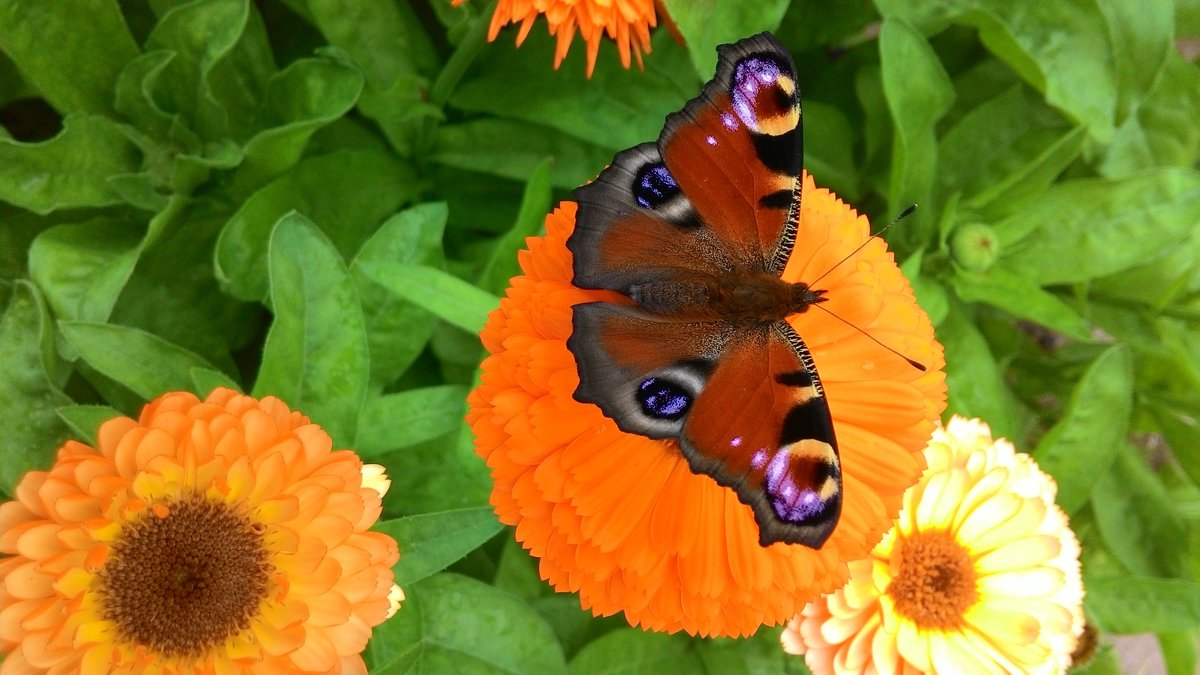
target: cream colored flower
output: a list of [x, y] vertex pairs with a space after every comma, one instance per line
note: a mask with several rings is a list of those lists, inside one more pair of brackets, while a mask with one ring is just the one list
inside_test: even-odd
[[954, 417], [947, 427], [936, 430], [925, 452], [929, 467], [919, 483], [906, 493], [904, 506], [894, 526], [867, 559], [851, 564], [851, 579], [844, 588], [807, 606], [782, 635], [785, 651], [804, 655], [813, 673], [1064, 673], [1083, 627], [1079, 544], [1062, 509], [1054, 503], [1056, 484], [1027, 454], [1019, 453], [1004, 439], [993, 440], [985, 422]]

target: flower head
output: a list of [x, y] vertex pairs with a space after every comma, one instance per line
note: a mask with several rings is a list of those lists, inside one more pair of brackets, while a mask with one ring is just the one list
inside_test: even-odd
[[400, 557], [394, 539], [368, 530], [379, 516], [387, 478], [349, 451], [331, 451], [331, 439], [322, 429], [272, 396], [260, 400], [218, 388], [202, 402], [190, 393], [169, 393], [148, 404], [137, 421], [121, 416], [101, 425], [96, 449], [75, 441], [65, 443], [50, 471], [28, 473], [16, 487], [16, 499], [0, 506], [0, 649], [7, 655], [3, 666], [16, 672], [274, 673], [279, 672], [365, 672], [360, 655], [373, 627], [394, 612], [402, 596], [390, 569]]
[[[815, 310], [788, 319], [811, 350], [823, 383], [840, 447], [844, 490], [843, 510], [835, 532], [819, 550], [780, 543], [763, 548], [752, 512], [730, 489], [690, 470], [676, 443], [621, 432], [597, 407], [574, 400], [579, 371], [565, 343], [572, 333], [572, 305], [607, 296], [572, 286], [572, 258], [565, 244], [574, 226], [575, 204], [566, 202], [546, 219], [547, 236], [530, 239], [519, 260], [525, 275], [514, 278], [499, 309], [492, 313], [481, 337], [491, 355], [483, 363], [482, 384], [470, 395], [468, 419], [476, 436], [476, 449], [492, 470], [494, 485], [491, 500], [501, 521], [516, 526], [516, 538], [540, 560], [540, 574], [559, 591], [579, 593], [583, 606], [602, 616], [624, 611], [629, 623], [652, 629], [707, 635], [749, 635], [761, 625], [785, 622], [809, 599], [839, 587], [847, 577], [846, 562], [866, 556], [898, 512], [904, 490], [917, 480], [923, 468], [921, 450], [944, 405], [943, 356], [926, 315], [917, 307], [910, 288], [881, 240], [874, 239], [840, 265], [868, 236], [867, 220], [806, 177], [798, 242], [782, 278], [792, 282], [828, 274], [820, 282], [828, 291], [825, 306], [850, 324]], [[882, 347], [872, 337], [927, 365], [923, 373]]]
[[1050, 673], [1066, 671], [1083, 628], [1080, 547], [1063, 511], [1054, 503], [1056, 484], [1033, 460], [1002, 439], [993, 440], [985, 423], [955, 416], [945, 428], [936, 430], [926, 451], [929, 467], [919, 484], [906, 493], [904, 507], [894, 526], [867, 559], [851, 564], [851, 581], [842, 589], [809, 605], [789, 626], [782, 637], [786, 651], [803, 654], [813, 673], [935, 672], [944, 673]]
[[[521, 23], [515, 44], [521, 46], [538, 16], [545, 16], [550, 34], [557, 39], [554, 68], [558, 68], [568, 51], [578, 28], [587, 46], [587, 75], [591, 77], [602, 37], [606, 35], [616, 43], [623, 66], [628, 69], [631, 64], [631, 52], [641, 68], [642, 63], [641, 54], [651, 52], [649, 29], [656, 25], [656, 13], [654, 0], [499, 0], [491, 20], [488, 39], [493, 42], [504, 25]], [[466, 0], [453, 0], [454, 7], [462, 4]]]

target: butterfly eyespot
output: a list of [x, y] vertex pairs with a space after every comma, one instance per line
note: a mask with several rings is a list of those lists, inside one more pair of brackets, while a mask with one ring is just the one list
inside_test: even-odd
[[665, 165], [661, 163], [643, 165], [637, 173], [633, 187], [633, 193], [638, 204], [644, 208], [655, 208], [664, 204], [680, 194], [680, 187]]
[[673, 420], [681, 419], [690, 408], [693, 398], [681, 385], [660, 377], [650, 377], [643, 381], [638, 389], [637, 398], [645, 414], [658, 419]]

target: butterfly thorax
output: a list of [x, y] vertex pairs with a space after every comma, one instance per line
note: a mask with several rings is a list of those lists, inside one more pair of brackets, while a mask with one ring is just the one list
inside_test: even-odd
[[663, 316], [680, 319], [703, 321], [719, 320], [739, 325], [752, 325], [770, 323], [782, 320], [791, 315], [804, 312], [812, 305], [826, 300], [823, 290], [814, 290], [804, 283], [792, 283], [766, 272], [733, 272], [717, 277], [651, 282], [633, 286], [629, 295], [640, 308]]

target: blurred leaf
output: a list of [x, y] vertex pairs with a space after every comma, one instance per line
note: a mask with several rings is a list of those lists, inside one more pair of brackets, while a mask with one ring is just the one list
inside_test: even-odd
[[1068, 117], [1085, 126], [1094, 139], [1104, 142], [1111, 138], [1114, 126], [1118, 93], [1118, 76], [1112, 69], [1112, 46], [1109, 41], [1107, 24], [1096, 4], [1059, 0], [1031, 3], [1013, 3], [1006, 0], [971, 0], [962, 6], [973, 8], [962, 19], [978, 28], [981, 41], [995, 54], [1021, 75], [1023, 79], [1043, 93], [1047, 102], [1063, 111]]
[[490, 506], [416, 515], [380, 522], [374, 529], [395, 538], [401, 551], [400, 561], [396, 567], [396, 582], [404, 588], [444, 569], [487, 541], [503, 529]]
[[853, 199], [860, 193], [858, 160], [854, 153], [855, 133], [844, 113], [834, 106], [810, 99], [803, 101], [804, 136], [803, 141], [805, 170], [812, 174], [817, 184], [826, 187], [848, 201]]
[[492, 486], [488, 467], [474, 451], [472, 434], [466, 425], [460, 425], [454, 433], [371, 457], [375, 461], [389, 467], [393, 486], [387, 501], [390, 507], [401, 513], [420, 513], [482, 506], [487, 505]]
[[572, 189], [593, 179], [612, 158], [613, 153], [554, 129], [515, 120], [486, 118], [453, 125], [444, 125], [438, 131], [436, 148], [431, 158], [443, 164], [467, 170], [483, 172], [521, 181], [530, 180], [543, 162], [548, 160], [553, 163], [553, 171], [549, 174], [555, 187]]
[[475, 334], [481, 330], [487, 315], [500, 303], [498, 298], [446, 272], [428, 266], [397, 263], [378, 262], [374, 263], [363, 263], [361, 267], [364, 274], [390, 291], [425, 309], [451, 324], [469, 333]]
[[199, 367], [192, 367], [190, 371], [192, 382], [192, 388], [202, 399], [218, 387], [225, 387], [241, 392], [241, 386], [234, 380], [224, 373], [214, 369]]
[[[104, 113], [111, 111], [113, 90], [117, 76], [125, 62], [138, 55], [138, 49], [124, 22], [119, 4], [114, 0], [65, 0], [47, 3], [34, 0], [0, 0], [0, 47], [18, 66], [22, 75], [61, 113], [91, 112]], [[0, 156], [0, 168], [8, 163]]]
[[1040, 285], [1078, 282], [1124, 270], [1148, 259], [1192, 231], [1200, 218], [1200, 172], [1187, 169], [1164, 168], [1123, 179], [1080, 179], [1059, 183], [1017, 213], [996, 224], [994, 229], [1002, 245], [996, 267]]
[[1076, 385], [1067, 408], [1060, 419], [1039, 442], [1032, 454], [1043, 469], [1054, 477], [1058, 484], [1058, 504], [1070, 515], [1086, 502], [1094, 485], [1110, 468], [1124, 442], [1130, 420], [1132, 401], [1132, 366], [1129, 351], [1120, 346], [1110, 348], [1097, 357]]
[[1156, 420], [1180, 466], [1195, 483], [1200, 484], [1200, 423], [1191, 415], [1161, 405], [1154, 411]]
[[404, 373], [426, 346], [438, 318], [426, 310], [380, 287], [362, 271], [363, 264], [385, 263], [389, 262], [438, 266], [443, 264], [442, 241], [447, 215], [446, 205], [442, 203], [419, 204], [389, 218], [362, 247], [352, 262], [350, 270], [358, 289], [363, 309], [370, 352], [371, 381], [374, 386], [390, 383]]
[[298, 213], [291, 213], [280, 219], [273, 230], [270, 242], [269, 261], [271, 303], [274, 319], [263, 349], [262, 361], [253, 390], [254, 397], [274, 395], [305, 413], [328, 432], [338, 447], [355, 447], [358, 415], [364, 403], [369, 373], [365, 325], [355, 286], [343, 261], [331, 243], [313, 223]]
[[46, 300], [58, 318], [103, 322], [108, 318], [137, 261], [142, 235], [141, 227], [137, 224], [101, 217], [90, 221], [60, 225], [45, 231], [35, 239], [29, 251], [30, 275], [46, 295]]
[[685, 102], [696, 95], [699, 83], [684, 50], [672, 42], [666, 31], [656, 31], [652, 39], [653, 53], [645, 57], [646, 71], [628, 71], [615, 65], [615, 50], [602, 49], [594, 76], [587, 80], [578, 47], [550, 78], [545, 73], [553, 58], [554, 41], [534, 30], [518, 51], [507, 40], [489, 45], [473, 76], [461, 83], [450, 98], [450, 105], [465, 111], [488, 113], [538, 124], [548, 124], [577, 138], [614, 151], [657, 138], [667, 114], [681, 109]]
[[1069, 671], [1070, 675], [1123, 675], [1122, 667], [1116, 651], [1110, 644], [1101, 644], [1092, 658], [1080, 667], [1074, 667]]
[[[887, 194], [889, 210], [898, 213], [912, 203], [929, 204], [937, 167], [937, 144], [934, 125], [949, 109], [955, 95], [949, 79], [926, 39], [911, 26], [898, 19], [885, 19], [879, 38], [883, 89], [894, 126], [894, 134], [891, 175]], [[925, 239], [919, 231], [931, 231], [936, 211], [923, 208], [899, 234], [898, 238], [908, 242]], [[929, 224], [918, 228], [919, 223]]]
[[547, 160], [536, 167], [526, 186], [517, 218], [512, 228], [495, 242], [477, 282], [478, 288], [502, 296], [510, 278], [521, 273], [517, 252], [526, 247], [526, 239], [543, 231], [545, 218], [551, 207], [550, 166]]
[[59, 328], [84, 361], [102, 374], [123, 385], [146, 401], [171, 391], [192, 391], [193, 382], [190, 373], [193, 368], [213, 369], [213, 366], [197, 355], [142, 330], [117, 325], [82, 321], [59, 321]]
[[391, 156], [375, 151], [350, 150], [303, 160], [289, 172], [252, 195], [229, 220], [217, 243], [216, 264], [218, 278], [231, 294], [244, 300], [261, 300], [267, 295], [266, 258], [268, 241], [274, 225], [286, 213], [295, 210], [317, 223], [345, 258], [349, 258], [378, 227], [416, 192], [415, 178], [411, 168]]
[[1116, 73], [1118, 88], [1118, 112], [1122, 116], [1152, 88], [1173, 48], [1174, 13], [1171, 3], [1147, 3], [1136, 0], [1107, 0], [1096, 4], [1096, 8], [1104, 15], [1111, 51], [1110, 61]]
[[757, 2], [722, 2], [718, 0], [665, 0], [666, 11], [684, 37], [694, 68], [702, 80], [712, 79], [717, 63], [716, 45], [732, 43], [763, 31], [772, 31], [779, 27], [782, 18], [790, 3], [786, 0], [768, 0]]
[[1016, 411], [1007, 385], [987, 343], [977, 328], [957, 309], [953, 307], [936, 329], [937, 338], [945, 347], [948, 397], [947, 415], [955, 413], [969, 417], [980, 417], [989, 424], [996, 437], [1020, 438]]
[[1160, 480], [1131, 446], [1125, 445], [1118, 452], [1112, 468], [1102, 474], [1091, 495], [1091, 503], [1098, 529], [1112, 555], [1132, 574], [1151, 576], [1180, 576], [1186, 573], [1188, 526]]
[[467, 388], [456, 384], [414, 389], [370, 398], [363, 409], [359, 422], [358, 450], [365, 455], [371, 455], [424, 442], [448, 434], [462, 426], [466, 408]]
[[121, 412], [112, 407], [101, 405], [65, 405], [58, 408], [56, 412], [59, 417], [70, 429], [73, 436], [94, 447], [97, 443], [99, 427], [107, 420], [123, 416]]
[[1157, 636], [1161, 652], [1169, 675], [1194, 675], [1197, 671], [1198, 662], [1197, 655], [1197, 646], [1192, 634], [1187, 631], [1170, 631], [1166, 632], [1160, 632]]
[[699, 642], [697, 650], [703, 662], [705, 672], [726, 675], [767, 673], [808, 674], [803, 658], [783, 652], [780, 640], [781, 629], [762, 627], [753, 635], [742, 639], [726, 638], [717, 638]]
[[21, 281], [16, 283], [6, 309], [0, 316], [0, 427], [5, 431], [0, 436], [0, 491], [12, 496], [14, 486], [28, 470], [48, 468], [55, 455], [56, 449], [69, 437], [69, 431], [54, 411], [57, 407], [69, 404], [70, 400], [54, 383], [48, 373], [52, 369], [47, 362], [54, 357], [52, 324], [45, 306], [32, 283]]
[[1165, 66], [1147, 97], [1136, 105], [1134, 111], [1120, 124], [1100, 166], [1101, 174], [1112, 177], [1120, 177], [1158, 166], [1193, 166], [1200, 152], [1200, 70], [1172, 51], [1168, 56]]
[[1086, 592], [1084, 604], [1089, 616], [1100, 630], [1118, 634], [1194, 630], [1200, 626], [1200, 584], [1180, 579], [1162, 579], [1150, 577], [1124, 576], [1085, 580]]
[[940, 140], [938, 149], [939, 165], [937, 180], [942, 194], [962, 191], [968, 205], [981, 208], [994, 200], [1002, 200], [1006, 204], [1017, 203], [1044, 190], [1081, 151], [1086, 134], [1081, 127], [1072, 128], [1061, 116], [1023, 85], [1018, 83], [966, 113]]
[[982, 302], [997, 307], [1014, 316], [1029, 320], [1078, 340], [1087, 342], [1092, 340], [1086, 321], [1057, 296], [1045, 291], [1025, 278], [999, 268], [994, 268], [982, 274], [974, 274], [960, 269], [951, 282], [955, 291], [962, 300]]
[[569, 671], [573, 675], [615, 675], [621, 673], [651, 672], [664, 675], [677, 673], [681, 675], [702, 672], [703, 663], [695, 651], [691, 642], [684, 636], [647, 632], [633, 628], [624, 628], [610, 632], [585, 646], [571, 661]]
[[525, 604], [485, 583], [460, 575], [444, 573], [428, 577], [405, 590], [407, 597], [397, 615], [377, 629], [367, 652], [374, 664], [373, 673], [425, 672], [484, 673], [559, 673], [565, 670], [562, 653], [549, 626]]
[[52, 139], [38, 143], [26, 143], [0, 138], [0, 200], [43, 214], [62, 209], [112, 205], [122, 203], [122, 196], [108, 183], [109, 176], [136, 172], [141, 162], [139, 150], [114, 121], [97, 115], [79, 114], [66, 117], [62, 131]]

